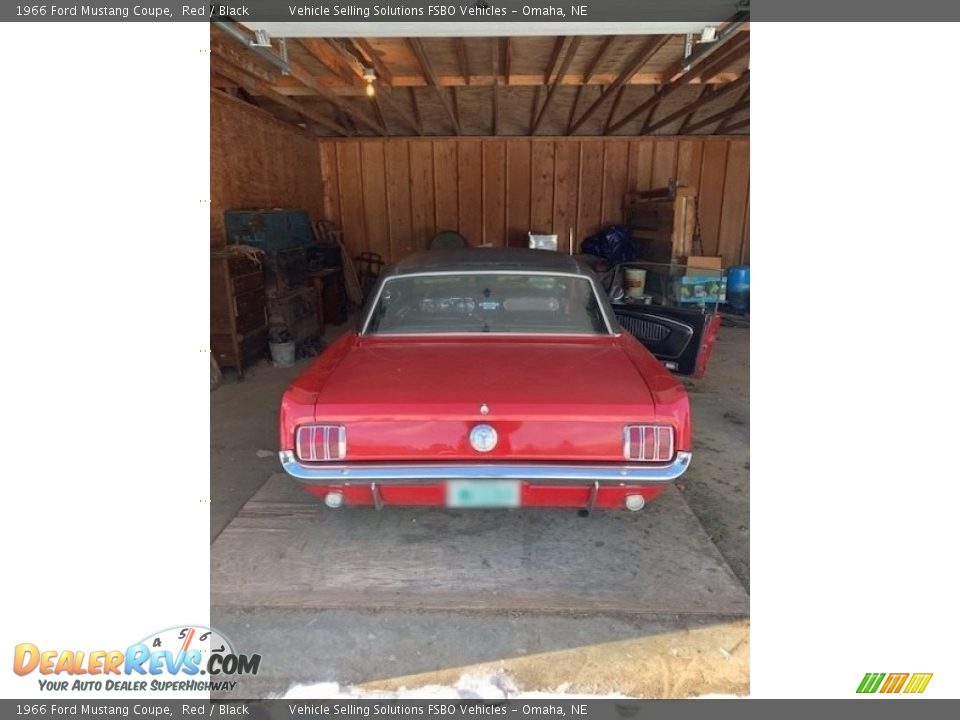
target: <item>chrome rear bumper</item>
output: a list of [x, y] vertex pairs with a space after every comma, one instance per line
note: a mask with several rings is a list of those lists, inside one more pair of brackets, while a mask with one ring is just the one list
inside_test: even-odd
[[430, 484], [448, 480], [471, 479], [513, 479], [542, 484], [598, 482], [602, 484], [639, 483], [659, 483], [670, 482], [684, 473], [690, 464], [692, 453], [679, 451], [673, 462], [666, 464], [572, 464], [541, 462], [448, 462], [440, 461], [413, 463], [381, 463], [377, 462], [306, 464], [299, 462], [292, 451], [281, 451], [278, 458], [287, 473], [303, 481], [314, 483], [347, 484], [354, 482], [368, 482], [404, 484]]

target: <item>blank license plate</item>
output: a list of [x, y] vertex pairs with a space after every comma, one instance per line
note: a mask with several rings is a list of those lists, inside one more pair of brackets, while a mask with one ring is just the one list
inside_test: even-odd
[[520, 482], [512, 480], [449, 480], [447, 484], [447, 506], [456, 508], [520, 507]]

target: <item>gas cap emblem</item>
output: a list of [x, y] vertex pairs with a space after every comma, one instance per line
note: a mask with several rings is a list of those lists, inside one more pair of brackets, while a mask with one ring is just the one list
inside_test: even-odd
[[479, 406], [479, 411], [481, 415], [485, 416], [489, 414], [489, 406], [485, 403], [481, 403], [480, 408]]
[[471, 431], [469, 437], [471, 446], [478, 452], [488, 452], [492, 450], [496, 447], [498, 439], [497, 434], [494, 428], [486, 424], [481, 424], [475, 426]]

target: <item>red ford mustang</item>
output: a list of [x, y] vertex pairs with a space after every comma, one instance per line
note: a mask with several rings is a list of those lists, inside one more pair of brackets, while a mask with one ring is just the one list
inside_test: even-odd
[[624, 332], [594, 273], [574, 258], [550, 251], [511, 249], [468, 249], [425, 252], [403, 260], [382, 274], [354, 330], [338, 338], [284, 393], [280, 417], [280, 460], [286, 471], [329, 505], [429, 505], [455, 507], [565, 506], [589, 510], [597, 507], [639, 509], [687, 469], [691, 460], [690, 410], [686, 390], [633, 335]]

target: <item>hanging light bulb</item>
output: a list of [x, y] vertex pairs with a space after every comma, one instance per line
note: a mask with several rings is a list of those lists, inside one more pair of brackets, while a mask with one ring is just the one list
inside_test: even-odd
[[366, 82], [366, 86], [365, 90], [368, 97], [374, 97], [376, 91], [374, 83], [376, 79], [375, 71], [371, 68], [364, 68], [363, 73], [363, 78]]

